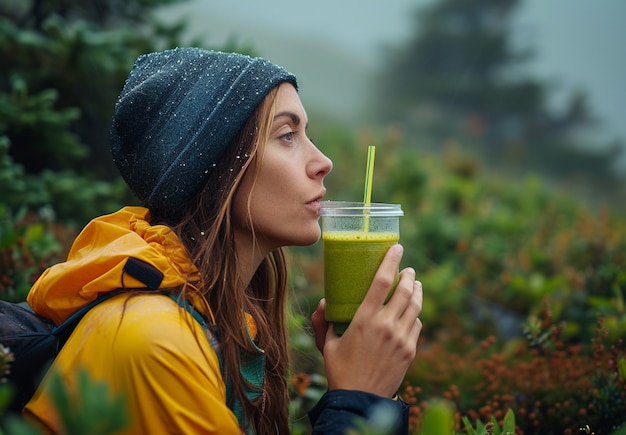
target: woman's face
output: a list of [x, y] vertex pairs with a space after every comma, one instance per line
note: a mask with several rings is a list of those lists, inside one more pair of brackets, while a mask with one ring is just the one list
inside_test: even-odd
[[238, 239], [251, 243], [254, 235], [257, 249], [268, 252], [278, 247], [292, 245], [307, 245], [315, 243], [320, 237], [318, 219], [321, 205], [319, 201], [325, 194], [323, 179], [332, 170], [332, 163], [311, 141], [306, 134], [307, 116], [296, 90], [290, 83], [284, 83], [279, 87], [275, 103], [275, 114], [271, 124], [270, 135], [261, 158], [257, 157], [243, 178], [234, 200], [234, 222]]

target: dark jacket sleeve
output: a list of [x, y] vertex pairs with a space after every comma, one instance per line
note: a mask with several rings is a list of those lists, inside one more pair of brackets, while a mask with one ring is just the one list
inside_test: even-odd
[[377, 412], [386, 413], [384, 420], [391, 421], [394, 430], [388, 432], [395, 434], [408, 434], [409, 405], [400, 399], [396, 400], [389, 399], [365, 392], [346, 390], [333, 390], [325, 393], [315, 407], [309, 411], [309, 418], [311, 422], [313, 434], [345, 434], [347, 429], [356, 428], [357, 420], [367, 421]]

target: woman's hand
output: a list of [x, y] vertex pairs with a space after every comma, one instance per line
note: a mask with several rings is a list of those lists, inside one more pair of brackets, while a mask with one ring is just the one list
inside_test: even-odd
[[422, 307], [422, 286], [415, 278], [415, 271], [411, 268], [404, 269], [400, 274], [400, 279], [393, 295], [387, 304], [384, 303], [393, 282], [402, 257], [403, 250], [401, 245], [394, 245], [389, 249], [378, 270], [367, 294], [345, 333], [341, 336], [334, 334], [332, 325], [324, 320], [325, 303], [323, 299], [312, 316], [312, 321], [317, 345], [324, 357], [329, 389], [341, 389], [365, 391], [385, 397], [392, 397], [399, 388], [408, 368], [415, 356], [417, 343], [422, 325], [418, 317]]

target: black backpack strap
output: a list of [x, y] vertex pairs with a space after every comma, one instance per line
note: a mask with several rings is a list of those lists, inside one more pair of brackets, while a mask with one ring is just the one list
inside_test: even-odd
[[150, 290], [157, 290], [163, 281], [164, 275], [161, 271], [152, 265], [142, 260], [133, 257], [129, 257], [126, 262], [123, 268], [123, 271], [146, 285]]
[[[87, 312], [100, 303], [124, 291], [124, 288], [116, 291], [108, 292], [78, 310], [62, 323], [54, 328], [51, 333], [58, 338], [58, 347], [57, 351], [65, 344], [72, 332]], [[127, 273], [146, 285], [148, 289], [155, 290], [160, 286], [164, 276], [162, 272], [150, 264], [137, 258], [129, 257], [126, 262], [123, 268], [124, 272]]]

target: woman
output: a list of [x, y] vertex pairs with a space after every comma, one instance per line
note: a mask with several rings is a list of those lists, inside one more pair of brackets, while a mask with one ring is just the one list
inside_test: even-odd
[[[116, 105], [112, 130], [112, 154], [122, 176], [143, 203], [93, 220], [76, 239], [66, 262], [47, 269], [27, 296], [35, 312], [59, 322], [85, 304], [104, 294], [114, 295], [91, 310], [83, 319], [52, 365], [71, 390], [76, 370], [83, 367], [93, 379], [105, 382], [128, 402], [130, 425], [126, 433], [288, 433], [287, 342], [285, 323], [287, 272], [282, 246], [314, 244], [320, 236], [318, 221], [324, 179], [333, 165], [306, 136], [307, 116], [298, 96], [296, 78], [281, 68], [259, 58], [186, 48], [145, 55], [137, 60]], [[420, 330], [421, 288], [412, 269], [405, 269], [392, 299], [383, 305], [403, 252], [399, 245], [390, 248], [353, 323], [343, 337], [336, 336], [324, 318], [324, 300], [312, 315], [316, 342], [325, 359], [329, 390], [310, 414], [314, 433], [342, 433], [381, 402], [398, 411], [401, 426], [406, 424], [406, 405], [394, 396], [414, 355]], [[64, 432], [49, 401], [48, 384], [45, 380], [25, 409], [25, 415], [55, 434]]]

